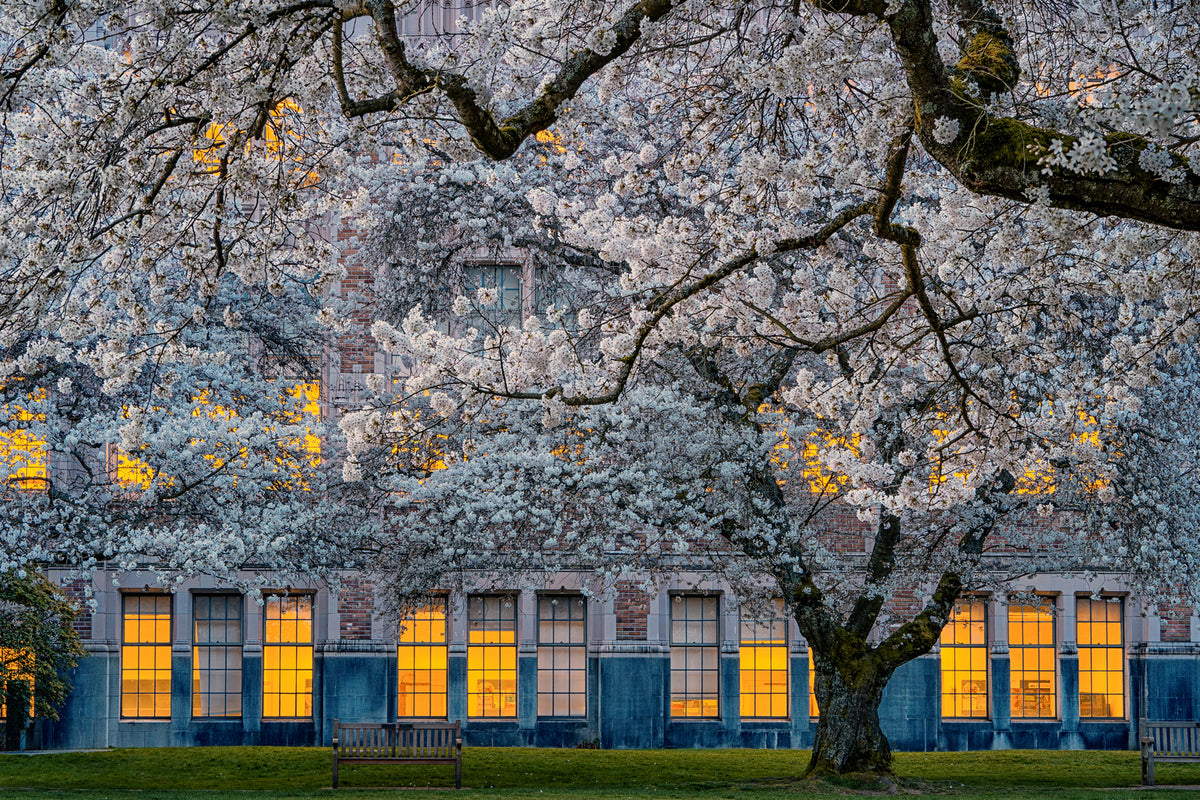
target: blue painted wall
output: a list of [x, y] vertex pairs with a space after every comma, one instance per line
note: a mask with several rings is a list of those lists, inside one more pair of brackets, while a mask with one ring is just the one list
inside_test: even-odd
[[[537, 657], [522, 651], [518, 660], [518, 717], [504, 720], [466, 719], [466, 648], [452, 645], [449, 655], [449, 718], [464, 720], [464, 741], [469, 745], [572, 747], [597, 743], [603, 748], [716, 747], [802, 748], [811, 746], [816, 721], [808, 719], [808, 671], [805, 653], [791, 654], [791, 718], [786, 720], [742, 720], [739, 714], [737, 653], [722, 654], [721, 717], [709, 720], [677, 720], [669, 715], [669, 654], [657, 645], [623, 643], [589, 655], [587, 677], [589, 704], [585, 719], [545, 719], [536, 717]], [[52, 749], [113, 747], [259, 744], [308, 745], [328, 744], [333, 720], [376, 722], [395, 721], [396, 661], [394, 646], [378, 643], [330, 643], [318, 649], [314, 663], [313, 719], [297, 721], [261, 720], [261, 651], [249, 645], [244, 654], [242, 719], [191, 719], [191, 649], [182, 647], [172, 653], [172, 720], [123, 722], [119, 716], [119, 653], [114, 646], [97, 644], [74, 672], [74, 690], [61, 712], [61, 721], [40, 724], [40, 746]], [[937, 655], [921, 657], [898, 670], [884, 693], [880, 722], [896, 750], [1131, 748], [1137, 719], [1144, 705], [1150, 717], [1158, 719], [1200, 719], [1200, 649], [1193, 646], [1151, 647], [1135, 653], [1128, 663], [1128, 720], [1090, 720], [1078, 718], [1078, 661], [1070, 652], [1060, 654], [1060, 719], [1047, 721], [1011, 720], [1009, 713], [1009, 654], [993, 653], [991, 665], [991, 719], [946, 721], [940, 717], [940, 669]]]

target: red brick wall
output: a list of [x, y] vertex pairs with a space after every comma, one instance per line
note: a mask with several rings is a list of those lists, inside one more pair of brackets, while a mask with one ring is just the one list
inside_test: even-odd
[[81, 578], [77, 578], [65, 583], [61, 587], [67, 598], [76, 606], [77, 616], [72, 626], [81, 640], [90, 640], [92, 636], [92, 613], [85, 590], [89, 582]]
[[1190, 607], [1182, 605], [1159, 605], [1159, 613], [1161, 624], [1161, 642], [1190, 642], [1190, 619], [1193, 611]]
[[647, 635], [647, 620], [649, 608], [649, 596], [640, 588], [641, 584], [629, 581], [617, 581], [616, 586], [617, 595], [615, 606], [617, 640], [645, 640]]
[[340, 249], [340, 265], [346, 270], [340, 286], [342, 299], [356, 294], [364, 299], [351, 314], [352, 328], [338, 339], [338, 349], [341, 359], [341, 371], [350, 373], [357, 364], [363, 373], [374, 372], [375, 341], [368, 332], [373, 319], [370, 311], [375, 285], [375, 276], [360, 254], [361, 233], [350, 223], [343, 223], [336, 234]]
[[903, 624], [915, 618], [924, 609], [924, 604], [918, 598], [914, 589], [898, 589], [885, 603], [885, 611], [890, 620], [886, 632], [889, 633], [899, 628]]
[[372, 582], [368, 578], [357, 577], [344, 579], [339, 593], [337, 606], [340, 619], [339, 631], [341, 640], [367, 640], [372, 638], [372, 619], [374, 606]]
[[855, 511], [849, 507], [842, 504], [833, 504], [821, 513], [819, 524], [821, 528], [820, 537], [823, 544], [838, 553], [864, 553], [866, 548], [865, 539], [867, 534], [873, 532], [873, 526], [859, 520]]

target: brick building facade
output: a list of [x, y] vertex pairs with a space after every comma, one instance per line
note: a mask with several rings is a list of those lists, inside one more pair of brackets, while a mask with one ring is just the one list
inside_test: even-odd
[[[745, 609], [726, 587], [687, 576], [652, 587], [632, 579], [590, 592], [585, 575], [552, 576], [541, 588], [498, 583], [478, 595], [448, 596], [398, 630], [380, 615], [374, 584], [368, 576], [346, 576], [335, 592], [323, 586], [283, 587], [254, 599], [206, 579], [195, 579], [169, 592], [154, 590], [151, 576], [121, 574], [117, 590], [109, 573], [99, 571], [90, 586], [63, 578], [70, 597], [95, 603], [76, 623], [87, 650], [59, 722], [39, 722], [34, 743], [51, 748], [225, 744], [327, 745], [333, 721], [383, 722], [409, 718], [462, 719], [467, 744], [552, 746], [804, 748], [812, 744], [818, 710], [810, 696], [810, 655], [792, 620], [764, 619]], [[998, 594], [964, 597], [939, 647], [899, 669], [887, 688], [880, 711], [884, 729], [897, 750], [1133, 747], [1138, 717], [1200, 720], [1200, 626], [1190, 608], [1138, 606], [1119, 575], [1103, 576], [1100, 583], [1040, 574], [1032, 578], [1039, 606]], [[370, 373], [394, 375], [399, 366], [364, 335], [347, 336], [322, 364], [321, 408], [328, 419], [360, 401]], [[341, 228], [346, 276], [338, 290], [345, 297], [371, 294], [374, 277], [352, 258], [357, 248], [352, 228]], [[832, 548], [861, 553], [866, 541], [853, 514], [834, 511]], [[516, 259], [505, 267], [527, 312], [534, 275]], [[911, 612], [917, 597], [895, 597], [896, 612]]]

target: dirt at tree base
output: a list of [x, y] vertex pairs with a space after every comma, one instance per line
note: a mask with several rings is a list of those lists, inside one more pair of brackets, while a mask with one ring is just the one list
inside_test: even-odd
[[851, 796], [932, 795], [953, 794], [964, 788], [963, 784], [950, 781], [929, 781], [863, 772], [838, 775], [772, 780], [755, 782], [755, 787], [778, 789], [817, 794], [841, 794]]

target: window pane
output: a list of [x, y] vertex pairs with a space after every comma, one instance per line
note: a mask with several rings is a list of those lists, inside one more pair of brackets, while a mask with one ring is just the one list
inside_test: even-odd
[[671, 715], [682, 717], [719, 717], [718, 689], [719, 681], [719, 665], [718, 600], [717, 596], [685, 595], [672, 595], [670, 605], [671, 611], [672, 645], [671, 653], [672, 673]]
[[1081, 718], [1122, 718], [1125, 713], [1124, 691], [1125, 675], [1124, 647], [1121, 623], [1123, 603], [1120, 599], [1095, 599], [1083, 597], [1077, 600], [1077, 639], [1079, 646], [1080, 683], [1079, 710]]
[[757, 610], [743, 605], [740, 629], [743, 638], [740, 643], [740, 670], [741, 712], [743, 716], [753, 718], [786, 717], [788, 693], [787, 666], [787, 647], [783, 633], [786, 629], [782, 618], [782, 601], [777, 601], [769, 610], [774, 616], [765, 619], [748, 616]]
[[468, 601], [468, 669], [467, 682], [468, 716], [508, 718], [516, 716], [516, 601], [513, 596], [472, 596]]
[[584, 716], [586, 712], [586, 640], [584, 614], [585, 602], [582, 597], [569, 595], [543, 595], [538, 598], [539, 632], [538, 663], [538, 712], [540, 716]]
[[264, 608], [264, 645], [263, 716], [287, 718], [311, 716], [312, 671], [313, 667], [312, 634], [312, 598], [308, 596], [267, 596]]
[[943, 717], [986, 718], [989, 713], [988, 655], [986, 632], [986, 601], [976, 598], [963, 598], [956, 603], [941, 636], [941, 697]]
[[447, 677], [446, 613], [444, 600], [436, 600], [417, 609], [402, 623], [397, 649], [399, 667], [397, 713], [399, 717], [445, 717]]
[[1014, 605], [1009, 607], [1009, 634], [1011, 674], [1011, 713], [1014, 718], [1054, 718], [1057, 714], [1057, 652], [1053, 630], [1054, 619], [1052, 601], [1048, 600], [1038, 606]]
[[167, 595], [125, 595], [122, 599], [123, 614], [122, 627], [124, 637], [121, 664], [121, 716], [139, 718], [170, 718], [171, 670], [171, 598]]
[[240, 717], [242, 683], [241, 660], [241, 630], [240, 621], [242, 596], [209, 596], [201, 595], [194, 598], [193, 687], [192, 714], [198, 717]]

